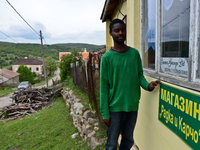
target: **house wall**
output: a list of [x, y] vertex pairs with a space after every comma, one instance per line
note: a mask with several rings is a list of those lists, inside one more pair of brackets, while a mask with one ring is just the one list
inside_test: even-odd
[[17, 76], [13, 78], [4, 82], [3, 85], [6, 86], [17, 86], [19, 83], [19, 76]]
[[[35, 72], [38, 76], [41, 72], [42, 74], [42, 65], [24, 65], [26, 66], [30, 69], [31, 67], [31, 72]], [[20, 65], [12, 65], [12, 71], [15, 72], [17, 71]], [[38, 71], [37, 69], [38, 67]]]
[[[141, 90], [141, 97], [139, 107], [137, 123], [135, 129], [134, 134], [134, 138], [137, 144], [141, 150], [188, 150], [192, 149], [174, 133], [168, 128], [164, 125], [158, 120], [159, 96], [159, 87], [151, 92]], [[140, 4], [140, 0], [127, 0], [123, 5], [121, 10], [123, 14], [127, 14], [127, 45], [136, 48], [140, 53], [141, 47], [141, 29]], [[111, 37], [108, 32], [109, 28], [110, 20], [106, 20], [106, 46], [107, 44], [106, 50], [108, 50], [113, 44]], [[162, 82], [183, 91], [192, 93], [199, 94], [198, 92], [177, 86], [168, 83]], [[123, 19], [122, 15], [118, 14], [117, 7], [113, 13], [112, 20], [116, 18]], [[145, 76], [148, 82], [154, 81], [158, 79], [147, 76]]]

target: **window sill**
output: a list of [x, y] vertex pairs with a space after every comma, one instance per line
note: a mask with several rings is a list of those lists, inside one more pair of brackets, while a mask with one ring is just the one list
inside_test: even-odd
[[158, 74], [153, 70], [148, 69], [144, 68], [144, 75], [158, 79], [162, 81], [166, 82], [179, 86], [189, 89], [200, 92], [200, 83], [192, 82], [188, 82], [187, 79], [182, 78], [170, 75], [168, 75], [160, 73]]

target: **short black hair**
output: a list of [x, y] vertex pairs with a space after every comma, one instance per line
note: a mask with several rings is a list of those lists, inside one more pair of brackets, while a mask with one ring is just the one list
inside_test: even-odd
[[110, 33], [111, 32], [112, 32], [113, 25], [117, 23], [120, 23], [125, 25], [125, 24], [122, 20], [118, 19], [113, 19], [115, 20], [112, 20], [109, 26]]

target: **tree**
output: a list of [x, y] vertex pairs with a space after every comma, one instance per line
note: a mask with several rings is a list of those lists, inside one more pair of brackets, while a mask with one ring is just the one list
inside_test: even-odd
[[21, 74], [19, 76], [19, 80], [20, 82], [25, 81], [29, 81], [32, 85], [34, 82], [34, 77], [33, 73], [29, 70], [27, 66], [21, 65], [20, 65], [17, 71], [17, 72]]
[[54, 73], [57, 69], [56, 63], [55, 59], [51, 56], [50, 56], [46, 58], [45, 60], [46, 70], [48, 74], [49, 72], [51, 76], [51, 73]]
[[61, 81], [65, 81], [63, 80], [67, 79], [67, 76], [70, 76], [70, 63], [76, 63], [74, 62], [79, 61], [79, 65], [81, 65], [82, 54], [81, 56], [80, 52], [79, 54], [77, 50], [75, 50], [71, 52], [71, 54], [66, 55], [62, 56], [60, 63], [60, 75]]

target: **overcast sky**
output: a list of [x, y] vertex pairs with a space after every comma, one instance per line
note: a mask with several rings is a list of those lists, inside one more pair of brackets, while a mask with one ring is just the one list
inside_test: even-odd
[[[10, 3], [18, 12], [32, 27], [37, 33], [34, 32], [20, 17], [14, 10], [7, 2], [6, 0], [0, 0], [0, 41], [6, 42], [21, 43], [40, 43], [39, 34], [40, 29], [45, 40], [44, 44], [67, 43], [85, 43], [101, 45], [106, 43], [105, 24], [100, 19], [105, 0], [8, 0]], [[6, 34], [7, 36], [3, 35]], [[9, 36], [10, 38], [6, 37]]]

